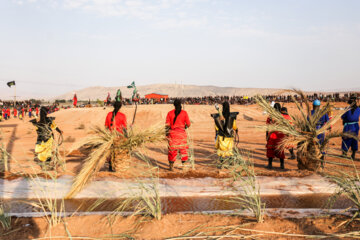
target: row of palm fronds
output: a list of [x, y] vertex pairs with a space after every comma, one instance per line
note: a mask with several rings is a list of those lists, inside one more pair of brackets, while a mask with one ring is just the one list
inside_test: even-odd
[[[292, 90], [292, 93], [299, 95], [303, 104], [305, 104], [305, 109], [294, 97], [293, 100], [298, 110], [298, 114], [294, 115], [291, 115], [292, 123], [284, 118], [281, 113], [276, 110], [261, 96], [257, 96], [256, 100], [259, 106], [268, 113], [269, 117], [276, 123], [267, 125], [268, 126], [258, 127], [270, 132], [276, 131], [284, 133], [286, 136], [280, 145], [278, 150], [282, 151], [286, 149], [296, 147], [297, 149], [297, 154], [298, 168], [316, 171], [319, 167], [322, 160], [322, 153], [325, 152], [331, 139], [341, 137], [354, 137], [351, 135], [333, 130], [329, 132], [330, 127], [334, 125], [349, 108], [339, 111], [331, 120], [324, 124], [321, 128], [317, 129], [317, 125], [321, 118], [331, 110], [331, 106], [329, 102], [326, 103], [311, 115], [311, 106], [310, 102], [302, 91], [298, 90]], [[317, 136], [326, 133], [324, 142], [320, 142]]]
[[74, 182], [70, 191], [65, 198], [71, 198], [82, 189], [101, 168], [105, 163], [106, 161], [110, 160], [115, 170], [120, 168], [129, 158], [131, 153], [136, 149], [143, 146], [147, 143], [153, 143], [161, 141], [165, 139], [165, 128], [156, 126], [145, 130], [138, 131], [130, 130], [127, 134], [122, 134], [116, 131], [111, 131], [104, 127], [97, 126], [93, 130], [93, 134], [76, 143], [69, 152], [71, 153], [73, 150], [82, 148], [91, 152], [85, 160], [83, 165], [79, 173], [75, 178]]

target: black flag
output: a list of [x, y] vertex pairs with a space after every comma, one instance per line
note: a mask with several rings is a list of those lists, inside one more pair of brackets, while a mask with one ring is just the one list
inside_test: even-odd
[[15, 81], [9, 81], [11, 82], [7, 82], [7, 86], [10, 87], [15, 85]]

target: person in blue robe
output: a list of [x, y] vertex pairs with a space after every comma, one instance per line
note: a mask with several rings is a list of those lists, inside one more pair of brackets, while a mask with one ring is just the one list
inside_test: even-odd
[[[355, 136], [353, 137], [358, 137], [359, 133], [359, 126], [360, 108], [357, 106], [356, 101], [356, 97], [352, 96], [349, 101], [348, 103], [350, 104], [350, 109], [342, 116], [343, 126], [343, 133], [349, 134]], [[358, 140], [354, 138], [348, 137], [343, 137], [342, 140], [342, 148], [343, 154], [345, 157], [351, 148], [352, 152], [351, 158], [355, 161], [355, 155], [358, 149]]]
[[[320, 129], [321, 128], [330, 120], [328, 115], [327, 113], [323, 115], [316, 124], [316, 129]], [[311, 115], [314, 115], [320, 108], [321, 103], [320, 100], [317, 99], [313, 101], [313, 110], [311, 111]], [[317, 135], [319, 145], [323, 144], [323, 143], [325, 139], [325, 133], [324, 133]], [[321, 167], [324, 168], [324, 158], [325, 152], [322, 152], [321, 163]]]

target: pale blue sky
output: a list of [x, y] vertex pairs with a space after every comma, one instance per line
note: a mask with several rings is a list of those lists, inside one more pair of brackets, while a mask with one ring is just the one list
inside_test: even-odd
[[4, 83], [9, 80], [16, 80], [18, 95], [25, 97], [33, 95], [42, 96], [52, 96], [89, 86], [122, 86], [134, 81], [139, 85], [154, 83], [175, 83], [243, 87], [263, 87], [282, 88], [295, 87], [307, 90], [326, 90], [360, 88], [360, 1], [354, 0], [261, 0], [70, 0], [0, 0], [0, 87], [1, 99], [13, 95]]

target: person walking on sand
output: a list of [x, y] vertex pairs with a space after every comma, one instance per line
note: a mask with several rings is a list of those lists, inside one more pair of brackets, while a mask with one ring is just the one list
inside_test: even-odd
[[[356, 97], [352, 96], [348, 102], [350, 106], [350, 108], [346, 113], [342, 115], [343, 125], [343, 133], [345, 133], [355, 136], [353, 137], [358, 137], [359, 133], [359, 126], [360, 108], [357, 106], [356, 101]], [[348, 156], [347, 155], [348, 152], [351, 148], [352, 152], [351, 158], [355, 161], [355, 155], [358, 149], [358, 140], [354, 138], [348, 137], [343, 137], [342, 140], [342, 151], [344, 156]]]
[[191, 125], [188, 114], [185, 110], [182, 110], [181, 101], [182, 100], [176, 99], [174, 102], [175, 109], [168, 112], [166, 119], [166, 133], [168, 140], [169, 145], [168, 148], [168, 152], [169, 170], [173, 172], [174, 161], [175, 163], [178, 152], [179, 151], [181, 155], [181, 160], [183, 165], [188, 159], [188, 154], [187, 149], [188, 149], [186, 129]]
[[[115, 130], [119, 133], [125, 136], [126, 136], [127, 132], [127, 122], [126, 115], [120, 112], [120, 108], [121, 110], [122, 104], [119, 100], [114, 103], [114, 109], [113, 111], [108, 113], [105, 120], [105, 127], [111, 131]], [[116, 157], [111, 157], [113, 158], [108, 159], [109, 165], [109, 171], [111, 172], [115, 172], [112, 160], [112, 159]], [[112, 156], [115, 156], [115, 152], [112, 152]]]

